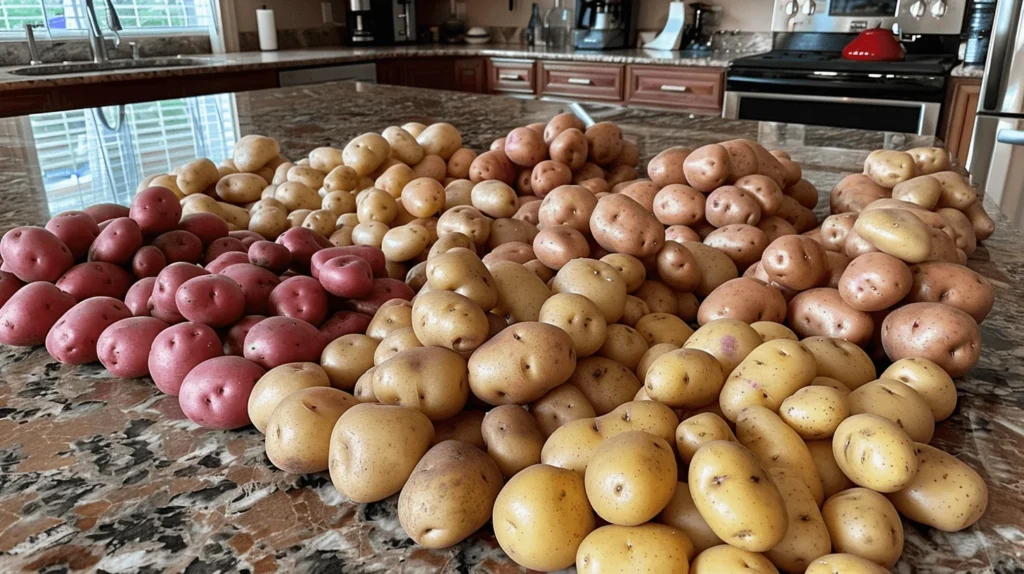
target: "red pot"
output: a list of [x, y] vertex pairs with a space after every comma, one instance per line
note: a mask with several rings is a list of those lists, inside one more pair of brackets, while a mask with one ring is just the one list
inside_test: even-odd
[[898, 61], [904, 58], [905, 52], [900, 42], [890, 30], [881, 28], [876, 28], [863, 31], [843, 49], [843, 59], [866, 61]]

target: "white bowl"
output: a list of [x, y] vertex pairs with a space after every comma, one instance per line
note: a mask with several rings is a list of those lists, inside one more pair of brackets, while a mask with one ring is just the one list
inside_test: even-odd
[[490, 35], [488, 30], [483, 27], [476, 26], [470, 28], [465, 35], [465, 40], [467, 44], [484, 44], [490, 42]]

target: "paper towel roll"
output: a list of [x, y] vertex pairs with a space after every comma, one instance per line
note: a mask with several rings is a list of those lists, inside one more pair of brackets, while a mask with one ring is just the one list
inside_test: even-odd
[[264, 51], [273, 51], [278, 49], [274, 12], [272, 9], [256, 9], [258, 33], [260, 49]]

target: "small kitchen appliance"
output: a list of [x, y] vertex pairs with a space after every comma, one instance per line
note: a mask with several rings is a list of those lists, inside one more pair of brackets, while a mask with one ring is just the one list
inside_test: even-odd
[[414, 0], [346, 0], [346, 37], [349, 43], [355, 45], [389, 45], [416, 42], [416, 22]]
[[626, 48], [632, 46], [635, 40], [639, 0], [577, 0], [576, 7], [577, 19], [574, 34], [574, 46], [578, 49], [589, 49], [593, 50]]

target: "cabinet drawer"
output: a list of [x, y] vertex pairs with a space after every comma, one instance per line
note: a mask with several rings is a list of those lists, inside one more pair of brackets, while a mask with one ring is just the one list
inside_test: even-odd
[[557, 96], [572, 97], [590, 100], [622, 101], [624, 69], [621, 65], [586, 64], [560, 63], [539, 61], [540, 92], [541, 96]]
[[521, 60], [493, 58], [488, 61], [488, 75], [490, 91], [498, 93], [535, 93], [536, 84], [535, 63], [531, 60]]
[[628, 66], [627, 101], [632, 103], [691, 109], [698, 109], [715, 111], [721, 109], [724, 73], [723, 69], [691, 68], [673, 68], [654, 66]]

